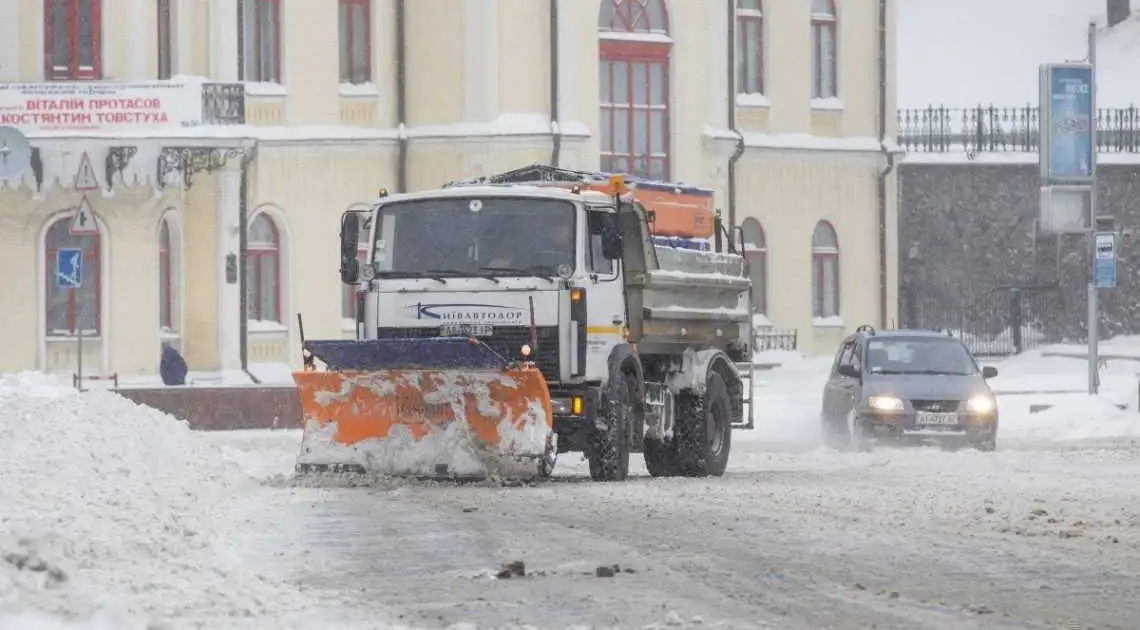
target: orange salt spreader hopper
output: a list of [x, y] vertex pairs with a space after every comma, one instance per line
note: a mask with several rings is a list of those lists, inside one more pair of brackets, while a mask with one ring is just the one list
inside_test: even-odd
[[[307, 370], [293, 373], [298, 388], [304, 428], [297, 472], [350, 472], [392, 476], [523, 479], [549, 476], [554, 464], [552, 404], [546, 381], [537, 367], [527, 361], [508, 361], [475, 338], [438, 337], [415, 339], [361, 340], [314, 340], [303, 342]], [[316, 369], [316, 359], [325, 365], [323, 372]]]
[[451, 184], [470, 183], [528, 185], [597, 191], [611, 196], [620, 194], [624, 200], [637, 202], [654, 215], [651, 227], [653, 236], [689, 239], [707, 239], [714, 236], [715, 226], [714, 193], [712, 189], [685, 184], [645, 180], [614, 173], [580, 171], [535, 164], [502, 173]]

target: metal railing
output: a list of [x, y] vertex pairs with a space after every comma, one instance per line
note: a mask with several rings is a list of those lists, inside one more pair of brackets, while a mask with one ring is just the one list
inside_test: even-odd
[[[952, 108], [941, 106], [902, 109], [898, 111], [898, 143], [903, 150], [910, 152], [939, 153], [965, 153], [972, 157], [980, 153], [1002, 153], [1037, 152], [1039, 143], [1039, 108], [1035, 106], [1011, 107], [977, 105], [969, 108]], [[1121, 108], [1103, 108], [1096, 111], [1096, 142], [1098, 153], [1140, 153], [1140, 105]]]

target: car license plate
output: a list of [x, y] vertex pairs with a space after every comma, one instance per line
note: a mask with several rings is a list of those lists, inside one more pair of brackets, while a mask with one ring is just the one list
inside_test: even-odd
[[440, 327], [440, 336], [452, 336], [483, 337], [492, 336], [494, 332], [494, 327], [490, 324], [446, 324]]
[[916, 412], [916, 424], [927, 426], [954, 426], [959, 424], [958, 414], [954, 413], [945, 413], [923, 412]]

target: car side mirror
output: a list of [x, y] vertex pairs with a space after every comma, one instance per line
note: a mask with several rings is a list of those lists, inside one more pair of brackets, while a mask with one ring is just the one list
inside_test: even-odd
[[988, 379], [996, 377], [998, 375], [998, 371], [996, 367], [990, 366], [985, 366], [982, 370], [982, 375], [984, 379]]
[[846, 377], [853, 378], [860, 378], [861, 375], [858, 369], [851, 365], [840, 365], [837, 370], [838, 374]]
[[359, 281], [360, 271], [358, 260], [358, 250], [360, 226], [360, 218], [358, 212], [350, 211], [342, 214], [340, 234], [340, 274], [342, 283], [351, 285]]

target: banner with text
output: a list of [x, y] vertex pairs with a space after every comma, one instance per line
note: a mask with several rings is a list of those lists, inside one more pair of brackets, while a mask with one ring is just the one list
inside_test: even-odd
[[51, 132], [115, 132], [193, 127], [201, 124], [203, 112], [202, 84], [191, 82], [115, 82], [100, 82], [0, 83], [0, 126], [12, 126], [29, 135]]

